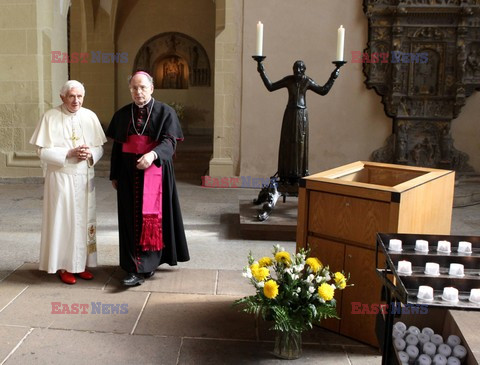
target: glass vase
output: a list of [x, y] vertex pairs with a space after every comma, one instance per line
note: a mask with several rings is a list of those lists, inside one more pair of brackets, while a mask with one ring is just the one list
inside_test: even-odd
[[302, 356], [302, 333], [293, 331], [276, 331], [275, 338], [274, 355], [279, 358], [286, 359], [296, 359]]

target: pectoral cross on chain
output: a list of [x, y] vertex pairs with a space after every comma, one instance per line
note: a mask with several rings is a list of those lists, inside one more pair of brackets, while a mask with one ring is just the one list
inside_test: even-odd
[[70, 138], [72, 141], [74, 147], [76, 147], [76, 140], [77, 142], [80, 138], [76, 135], [75, 129], [73, 129], [71, 138]]

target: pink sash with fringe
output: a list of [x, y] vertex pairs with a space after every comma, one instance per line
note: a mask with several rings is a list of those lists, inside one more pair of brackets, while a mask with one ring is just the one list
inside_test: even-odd
[[[142, 229], [140, 241], [140, 245], [143, 251], [159, 251], [163, 249], [162, 218], [162, 166], [158, 167], [153, 164], [144, 171], [143, 202], [142, 203]], [[144, 154], [150, 152], [159, 143], [152, 141], [150, 137], [141, 135], [130, 135], [122, 147], [122, 151], [126, 153]]]

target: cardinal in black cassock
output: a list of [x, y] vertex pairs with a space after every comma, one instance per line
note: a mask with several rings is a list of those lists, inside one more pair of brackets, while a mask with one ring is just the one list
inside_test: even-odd
[[130, 89], [134, 102], [123, 107], [115, 113], [107, 130], [106, 135], [114, 140], [112, 149], [110, 179], [117, 190], [120, 266], [128, 273], [123, 281], [124, 285], [130, 286], [142, 284], [145, 278], [151, 277], [160, 264], [165, 263], [171, 265], [190, 260], [176, 187], [172, 158], [175, 152], [176, 142], [184, 139], [179, 121], [175, 112], [171, 107], [152, 98], [153, 88], [152, 78], [146, 72], [140, 71], [134, 74], [130, 81]]

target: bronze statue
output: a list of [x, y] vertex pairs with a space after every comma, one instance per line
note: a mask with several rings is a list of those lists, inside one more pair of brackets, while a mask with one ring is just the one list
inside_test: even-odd
[[[304, 62], [300, 60], [296, 61], [293, 66], [293, 75], [289, 75], [277, 81], [272, 83], [267, 76], [261, 59], [259, 57], [257, 68], [265, 86], [271, 92], [286, 87], [288, 91], [288, 102], [284, 113], [282, 125], [278, 158], [278, 169], [269, 186], [263, 188], [269, 191], [270, 199], [262, 198], [266, 194], [261, 192], [258, 199], [254, 200], [254, 204], [268, 203], [262, 207], [264, 211], [259, 214], [259, 220], [267, 219], [279, 196], [283, 196], [285, 201], [285, 195], [298, 196], [298, 185], [301, 178], [309, 175], [308, 166], [308, 136], [309, 132], [308, 113], [306, 102], [306, 92], [310, 90], [321, 95], [326, 95], [330, 90], [339, 74], [339, 69], [345, 62], [333, 62], [337, 65], [325, 85], [321, 86], [305, 74], [306, 67]], [[271, 186], [274, 181], [277, 186]]]
[[281, 132], [278, 160], [278, 176], [281, 184], [297, 185], [299, 180], [303, 177], [308, 175], [308, 134], [309, 130], [308, 119], [308, 112], [306, 102], [306, 94], [307, 90], [311, 90], [316, 93], [322, 95], [326, 95], [330, 90], [339, 73], [338, 67], [332, 72], [327, 82], [324, 86], [320, 86], [312, 79], [305, 74], [306, 67], [304, 62], [299, 60], [294, 63], [293, 68], [293, 75], [289, 75], [278, 81], [272, 83], [266, 75], [263, 63], [259, 62], [257, 69], [267, 89], [271, 92], [283, 88], [287, 88], [288, 92], [288, 102], [284, 113]]

